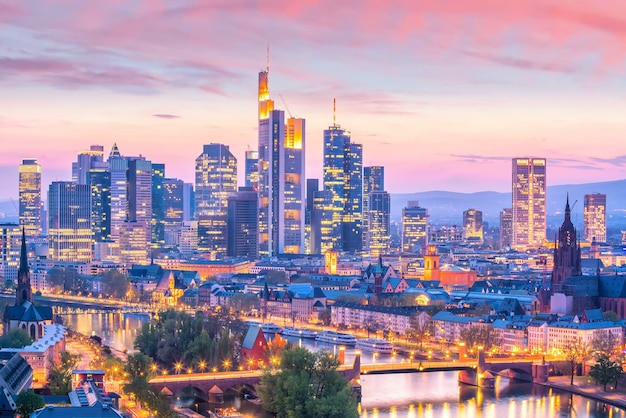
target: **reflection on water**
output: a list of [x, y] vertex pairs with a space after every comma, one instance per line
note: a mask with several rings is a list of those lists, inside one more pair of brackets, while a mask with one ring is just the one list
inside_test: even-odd
[[133, 345], [136, 337], [141, 330], [142, 325], [150, 320], [147, 315], [126, 314], [119, 312], [114, 313], [100, 314], [69, 314], [63, 315], [63, 320], [65, 325], [78, 332], [88, 336], [95, 335], [101, 337], [104, 344], [118, 350], [126, 350], [132, 353], [134, 349]]
[[[363, 399], [360, 408], [362, 418], [431, 418], [447, 417], [472, 418], [524, 418], [563, 417], [626, 418], [626, 412], [586, 398], [528, 383], [510, 383], [506, 378], [497, 378], [496, 389], [484, 389], [458, 384], [456, 371], [444, 372], [377, 375], [365, 375], [361, 377]], [[120, 313], [66, 315], [63, 321], [73, 329], [87, 335], [94, 333], [102, 338], [104, 343], [114, 348], [132, 350], [133, 342], [141, 327], [148, 320], [146, 316], [126, 315]], [[227, 391], [225, 404], [219, 407], [236, 406], [248, 417], [270, 417], [260, 407], [244, 400]], [[325, 350], [337, 353], [337, 346], [307, 339], [287, 338], [293, 343], [314, 350]], [[208, 416], [206, 409], [215, 406], [204, 403], [194, 403], [190, 398], [188, 405]], [[354, 349], [347, 346], [345, 354], [346, 363], [350, 364], [354, 357]], [[363, 363], [374, 362], [372, 353], [362, 352]], [[379, 356], [375, 361], [392, 361], [391, 356]], [[403, 361], [400, 357], [394, 361]]]

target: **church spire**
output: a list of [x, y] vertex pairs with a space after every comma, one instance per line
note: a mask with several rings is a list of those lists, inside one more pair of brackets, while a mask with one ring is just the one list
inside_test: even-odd
[[28, 301], [32, 303], [32, 291], [30, 281], [30, 274], [28, 265], [26, 244], [25, 229], [23, 228], [20, 260], [20, 264], [18, 272], [18, 281], [16, 293], [16, 306], [21, 306], [24, 302]]
[[27, 252], [26, 241], [25, 233], [25, 229], [23, 226], [22, 235], [21, 249], [20, 260], [19, 271], [18, 276], [20, 276], [22, 272], [27, 272], [28, 270]]
[[567, 193], [566, 202], [565, 212], [565, 216], [566, 220], [569, 220], [571, 217], [571, 212], [569, 202], [569, 193]]

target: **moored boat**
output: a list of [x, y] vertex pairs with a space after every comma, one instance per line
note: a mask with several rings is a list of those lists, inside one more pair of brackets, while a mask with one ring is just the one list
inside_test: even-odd
[[265, 323], [260, 325], [263, 333], [272, 334], [281, 333], [284, 329], [278, 325], [271, 323]]
[[355, 337], [353, 335], [331, 331], [323, 331], [316, 337], [316, 341], [321, 342], [333, 344], [342, 345], [354, 346], [357, 342]]
[[363, 339], [359, 339], [356, 343], [355, 349], [356, 348], [364, 351], [375, 352], [382, 354], [391, 354], [394, 348], [392, 343], [386, 340], [382, 339], [368, 338]]
[[297, 328], [287, 327], [283, 329], [282, 335], [285, 336], [295, 337], [302, 338], [308, 338], [312, 339], [316, 338], [319, 334], [317, 331], [301, 328]]

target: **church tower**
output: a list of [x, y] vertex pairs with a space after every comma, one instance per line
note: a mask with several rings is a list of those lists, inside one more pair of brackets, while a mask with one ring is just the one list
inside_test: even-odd
[[23, 233], [21, 247], [20, 263], [18, 273], [18, 281], [17, 285], [15, 306], [21, 306], [26, 301], [33, 303], [30, 279], [30, 273], [28, 265], [25, 232], [23, 228]]
[[579, 244], [577, 240], [577, 232], [571, 221], [571, 215], [569, 203], [569, 198], [567, 197], [565, 212], [565, 218], [562, 225], [559, 229], [554, 251], [554, 265], [552, 275], [551, 290], [551, 294], [562, 292], [562, 283], [568, 278], [574, 276], [581, 275], [581, 256]]
[[433, 280], [438, 281], [440, 276], [440, 256], [437, 252], [437, 246], [433, 239], [427, 246], [426, 253], [424, 256], [424, 280]]

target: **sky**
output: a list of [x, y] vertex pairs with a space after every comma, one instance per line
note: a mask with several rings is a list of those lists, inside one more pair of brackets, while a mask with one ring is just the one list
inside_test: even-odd
[[279, 108], [306, 119], [307, 177], [322, 178], [322, 131], [333, 123], [333, 98], [337, 101], [336, 122], [350, 131], [354, 142], [363, 144], [364, 165], [385, 165], [385, 188], [392, 193], [443, 190], [463, 192], [510, 191], [512, 157], [547, 157], [549, 185], [626, 179], [626, 1], [604, 0], [600, 2], [472, 0], [457, 1], [303, 0], [292, 1], [212, 0], [182, 1], [151, 0], [63, 1], [0, 0], [0, 199], [18, 198], [17, 167], [23, 158], [37, 158], [43, 167], [44, 195], [50, 181], [71, 179], [71, 164], [77, 153], [93, 144], [102, 144], [107, 152], [116, 142], [123, 155], [143, 155], [151, 161], [166, 164], [166, 176], [193, 182], [194, 161], [206, 143], [226, 143], [240, 162], [239, 177], [243, 184], [244, 150], [257, 147], [257, 73], [267, 67], [269, 46], [270, 94]]

